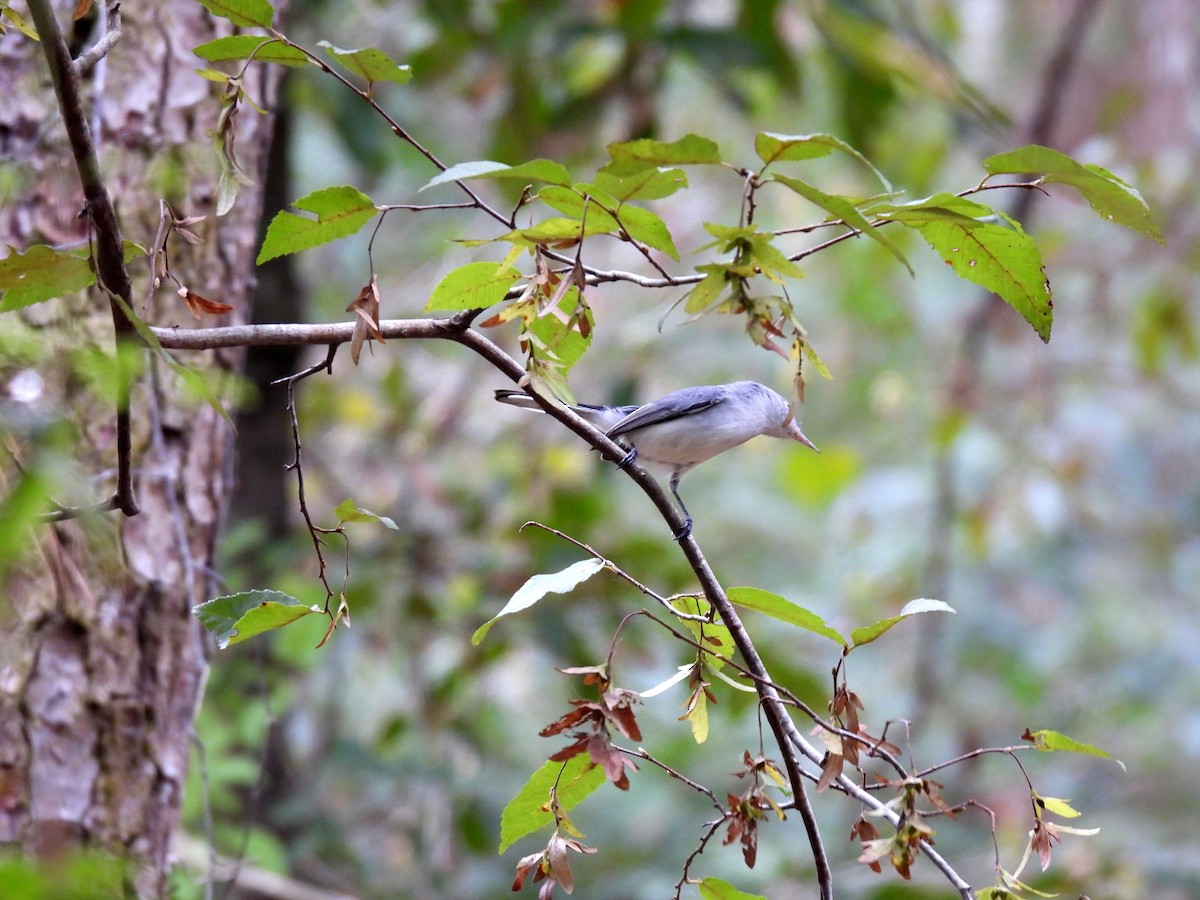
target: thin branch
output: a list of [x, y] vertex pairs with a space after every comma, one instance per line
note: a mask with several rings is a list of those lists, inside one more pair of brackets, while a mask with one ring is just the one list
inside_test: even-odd
[[118, 3], [112, 3], [111, 7], [103, 7], [101, 11], [102, 18], [106, 19], [106, 27], [104, 33], [94, 45], [76, 59], [73, 66], [76, 76], [81, 77], [86, 76], [108, 53], [117, 43], [121, 34], [121, 20]]
[[[103, 180], [79, 89], [78, 75], [49, 0], [29, 0], [28, 7], [46, 59], [85, 198], [85, 211], [96, 246], [92, 257], [99, 287], [120, 298], [132, 309], [132, 285], [123, 258], [123, 240], [117, 216]], [[120, 387], [116, 406], [117, 487], [110, 503], [128, 517], [140, 512], [132, 482], [132, 445], [130, 411], [131, 380], [121, 369], [126, 366], [119, 352], [115, 356]], [[134, 328], [115, 300], [109, 297], [117, 343], [137, 340]]]

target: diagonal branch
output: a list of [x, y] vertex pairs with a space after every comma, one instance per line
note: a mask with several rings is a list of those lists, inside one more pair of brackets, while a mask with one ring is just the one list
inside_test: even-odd
[[[754, 679], [767, 720], [783, 758], [797, 809], [803, 820], [817, 871], [821, 898], [832, 898], [832, 875], [816, 819], [803, 781], [804, 775], [797, 749], [788, 737], [797, 731], [753, 642], [692, 535], [678, 541], [707, 598], [730, 631], [737, 648]], [[323, 325], [249, 325], [196, 330], [153, 329], [164, 349], [207, 349], [236, 346], [282, 344], [333, 345], [351, 340], [354, 322]], [[526, 373], [520, 364], [492, 342], [469, 326], [477, 311], [470, 311], [445, 319], [384, 320], [378, 326], [384, 339], [447, 339], [461, 344], [478, 354], [513, 381], [520, 384]], [[545, 411], [592, 446], [611, 462], [620, 462], [626, 455], [625, 450], [569, 409], [534, 395]], [[655, 505], [674, 534], [683, 528], [683, 517], [659, 483], [635, 462], [624, 469]]]

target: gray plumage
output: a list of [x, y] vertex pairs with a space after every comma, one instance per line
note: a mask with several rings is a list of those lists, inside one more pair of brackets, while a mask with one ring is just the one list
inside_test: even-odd
[[[677, 537], [681, 538], [690, 533], [692, 520], [678, 493], [679, 481], [687, 471], [708, 459], [760, 435], [795, 440], [817, 451], [816, 446], [805, 436], [794, 417], [792, 407], [780, 394], [757, 382], [743, 381], [726, 384], [683, 388], [642, 406], [599, 406], [582, 404], [570, 407], [577, 414], [631, 451], [620, 466], [628, 465], [635, 458], [669, 474], [669, 487], [685, 517], [685, 526]], [[541, 410], [533, 397], [523, 391], [500, 390], [495, 393], [497, 401], [527, 409]]]

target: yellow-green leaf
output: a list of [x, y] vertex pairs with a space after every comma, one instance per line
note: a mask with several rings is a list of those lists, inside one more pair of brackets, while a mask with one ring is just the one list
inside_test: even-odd
[[728, 590], [728, 598], [734, 603], [745, 608], [756, 610], [772, 617], [829, 639], [841, 645], [848, 645], [846, 639], [837, 631], [831, 627], [818, 615], [776, 594], [753, 587], [735, 587]]
[[317, 218], [302, 216], [285, 210], [278, 213], [271, 222], [256, 262], [260, 265], [268, 260], [314, 247], [355, 233], [376, 215], [377, 210], [370, 198], [352, 186], [333, 186], [316, 191], [291, 204], [298, 209], [316, 214]]
[[384, 51], [374, 48], [350, 49], [342, 49], [322, 40], [317, 45], [323, 47], [328, 55], [353, 74], [370, 83], [385, 81], [395, 83], [406, 83], [412, 78], [411, 66], [395, 63]]
[[606, 780], [603, 768], [592, 765], [587, 754], [580, 754], [562, 763], [548, 761], [535, 773], [505, 807], [502, 813], [499, 852], [502, 854], [519, 839], [554, 822], [549, 806], [552, 789], [561, 809], [570, 810], [602, 785]]
[[1153, 218], [1148, 205], [1137, 190], [1111, 172], [1097, 165], [1079, 163], [1070, 157], [1050, 148], [1037, 145], [1029, 145], [1019, 149], [990, 157], [984, 161], [984, 167], [990, 174], [1009, 173], [1031, 173], [1040, 175], [1044, 182], [1065, 184], [1075, 188], [1098, 215], [1107, 220], [1149, 236], [1160, 243], [1164, 242], [1160, 228]]
[[426, 306], [425, 311], [480, 309], [489, 307], [504, 300], [510, 287], [522, 275], [519, 271], [502, 263], [483, 261], [468, 263], [449, 272], [435, 288]]

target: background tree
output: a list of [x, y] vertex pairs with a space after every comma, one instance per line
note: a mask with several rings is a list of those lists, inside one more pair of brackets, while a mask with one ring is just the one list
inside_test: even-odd
[[[191, 0], [125, 6], [115, 15], [101, 5], [33, 1], [25, 28], [7, 3], [0, 66], [5, 164], [0, 237], [10, 250], [0, 337], [6, 393], [0, 415], [6, 450], [0, 466], [0, 567], [4, 588], [0, 702], [0, 840], [37, 858], [66, 858], [74, 849], [93, 848], [128, 856], [136, 864], [105, 890], [119, 891], [124, 876], [146, 897], [165, 891], [191, 749], [192, 723], [206, 673], [204, 642], [190, 607], [214, 593], [217, 532], [230, 490], [231, 430], [216, 409], [193, 394], [157, 358], [129, 384], [139, 354], [114, 355], [114, 318], [120, 334], [130, 331], [105, 290], [95, 284], [71, 299], [28, 305], [51, 295], [95, 282], [86, 259], [93, 250], [103, 286], [148, 317], [170, 323], [192, 318], [177, 288], [226, 301], [242, 317], [252, 288], [259, 189], [250, 182], [229, 215], [216, 217], [221, 172], [211, 146], [220, 110], [215, 86], [195, 77], [191, 48], [221, 33], [222, 24]], [[262, 171], [269, 121], [250, 113], [234, 125], [240, 163], [248, 180]], [[77, 263], [56, 267], [45, 258], [23, 285], [14, 281], [20, 250], [46, 244]], [[152, 289], [145, 257], [131, 264], [132, 290], [120, 272], [122, 232], [127, 240], [155, 250], [161, 287]], [[239, 352], [190, 359], [214, 387], [239, 366]], [[116, 469], [128, 470], [133, 493], [119, 500], [134, 516], [84, 510], [119, 492]], [[276, 73], [259, 69], [247, 79], [256, 96], [270, 104]], [[129, 407], [131, 453], [118, 463], [120, 407]], [[29, 530], [28, 516], [47, 510], [60, 520]], [[122, 229], [114, 233], [102, 207], [110, 197]], [[172, 218], [190, 218], [186, 232], [168, 232]], [[106, 241], [115, 241], [117, 267], [104, 254]], [[87, 55], [72, 66], [68, 52]], [[26, 35], [36, 26], [41, 44]]]

